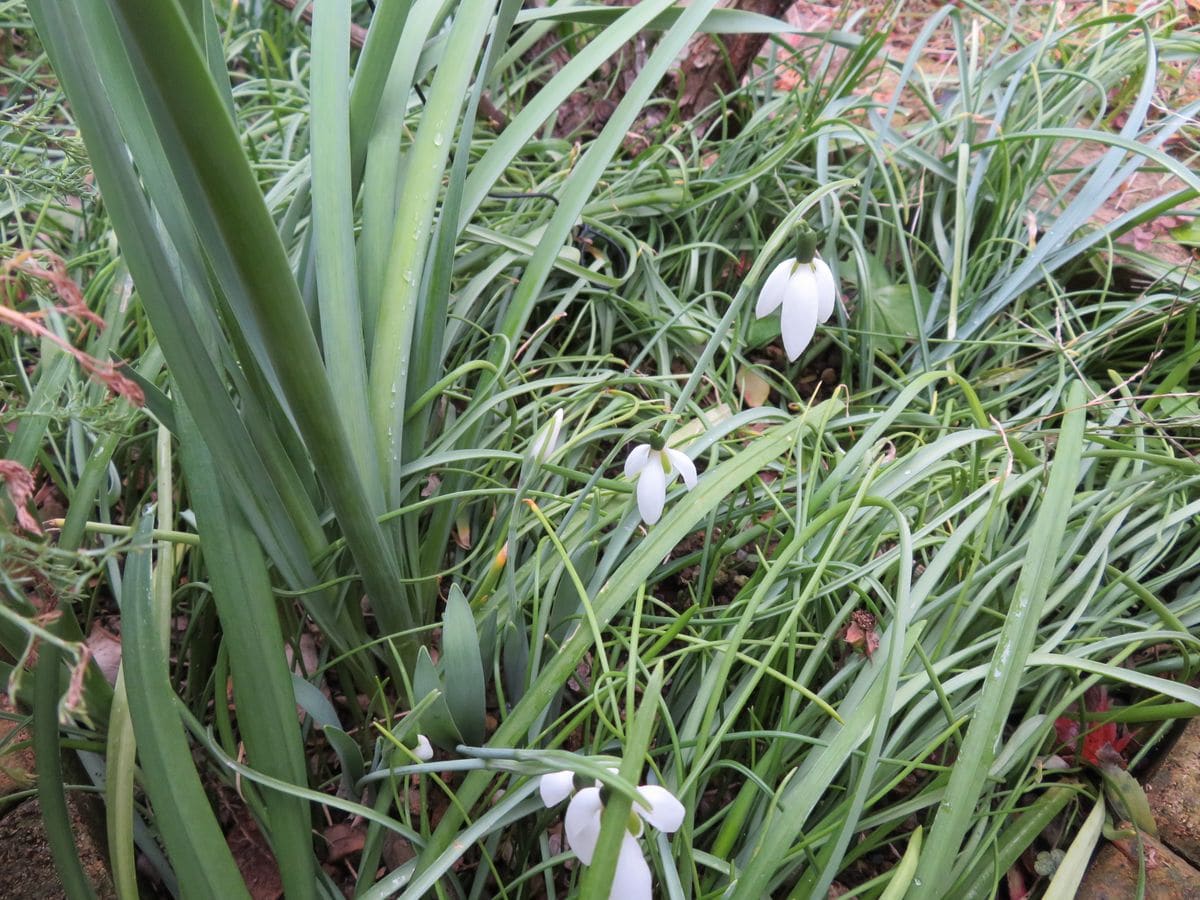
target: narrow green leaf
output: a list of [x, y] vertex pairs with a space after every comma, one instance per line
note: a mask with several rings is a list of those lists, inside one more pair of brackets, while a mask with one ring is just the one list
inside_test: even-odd
[[78, 853], [67, 806], [59, 740], [59, 704], [61, 696], [62, 650], [44, 641], [41, 645], [34, 678], [33, 729], [33, 745], [37, 774], [38, 796], [46, 837], [54, 862], [55, 869], [70, 900], [91, 900], [95, 894], [83, 870]]
[[892, 876], [889, 880], [886, 888], [878, 900], [902, 900], [911, 886], [916, 869], [922, 842], [923, 826], [918, 826], [911, 834], [909, 842], [901, 859], [891, 870]]
[[45, 339], [42, 343], [40, 370], [32, 393], [25, 407], [25, 414], [18, 422], [16, 431], [5, 451], [5, 458], [18, 462], [28, 470], [33, 467], [50, 421], [50, 413], [59, 407], [61, 393], [75, 363], [71, 356]]
[[458, 729], [467, 743], [477, 745], [482, 743], [485, 733], [486, 696], [478, 633], [470, 607], [460, 587], [455, 583], [450, 589], [444, 614], [442, 662], [445, 676], [445, 692], [447, 705]]
[[1105, 804], [1101, 795], [1076, 835], [1059, 864], [1043, 896], [1043, 900], [1075, 900], [1080, 883], [1085, 875], [1094, 850], [1100, 839], [1105, 818]]
[[[367, 140], [374, 128], [385, 85], [394, 66], [399, 63], [396, 52], [412, 6], [412, 0], [379, 0], [373, 13], [366, 39], [356, 67], [349, 102], [351, 165], [349, 172], [352, 180], [353, 193], [357, 193], [367, 148]], [[415, 54], [404, 54], [405, 58], [415, 61]]]
[[[307, 785], [306, 757], [295, 711], [296, 700], [267, 567], [256, 539], [227, 494], [187, 408], [180, 408], [179, 454], [188, 485], [216, 607], [230, 661], [238, 722], [250, 763], [264, 773], [303, 787]], [[288, 896], [313, 897], [315, 875], [309, 812], [306, 802], [288, 794], [269, 792], [263, 795], [271, 824], [270, 837]]]
[[180, 0], [180, 4], [206, 61], [210, 76], [220, 92], [223, 101], [231, 116], [234, 111], [234, 101], [225, 62], [224, 49], [215, 17], [214, 4], [206, 0]]
[[[1200, 689], [1171, 679], [1155, 676], [1119, 665], [1112, 665], [1074, 655], [1035, 652], [1028, 655], [1029, 666], [1049, 666], [1101, 675], [1107, 680], [1130, 684], [1150, 692], [1172, 697], [1184, 703], [1200, 707]], [[1179, 640], [1178, 633], [1170, 639]]]
[[[365, 58], [360, 60], [351, 97], [352, 162], [356, 175], [365, 162], [360, 193], [362, 197], [362, 229], [359, 244], [363, 321], [368, 350], [373, 350], [380, 312], [384, 302], [384, 287], [400, 204], [405, 192], [410, 135], [407, 120], [418, 61], [418, 52], [397, 52], [394, 46], [386, 58], [386, 80], [382, 93], [369, 113], [362, 109], [367, 82], [363, 81]], [[419, 48], [445, 15], [446, 3], [418, 3], [404, 19], [401, 45], [406, 48]], [[393, 8], [405, 0], [394, 0], [377, 11], [369, 35], [384, 32], [382, 20], [389, 4]], [[370, 127], [360, 133], [361, 123], [368, 114], [371, 121]]]
[[427, 441], [428, 408], [412, 413], [413, 405], [434, 383], [443, 370], [444, 338], [449, 311], [451, 283], [459, 232], [453, 225], [459, 221], [464, 187], [474, 134], [473, 127], [487, 77], [501, 48], [507, 43], [513, 20], [523, 0], [502, 0], [479, 69], [480, 73], [468, 97], [442, 202], [441, 211], [425, 264], [422, 300], [417, 309], [411, 376], [408, 384], [405, 415], [407, 424], [402, 451], [402, 460], [407, 461], [419, 456]]
[[939, 898], [945, 896], [954, 862], [985, 788], [987, 776], [1030, 654], [1042, 607], [1051, 585], [1068, 518], [1063, 512], [1069, 508], [1078, 478], [1086, 422], [1085, 389], [1078, 381], [1068, 391], [1063, 422], [1045, 494], [1041, 497], [1028, 548], [976, 711], [967, 731], [959, 757], [969, 762], [954, 766], [946, 793], [931, 828], [930, 839], [923, 851], [914, 888], [914, 898]]
[[406, 179], [404, 197], [392, 230], [392, 244], [382, 291], [389, 301], [380, 308], [375, 330], [370, 373], [371, 413], [376, 432], [377, 453], [387, 466], [386, 496], [396, 504], [403, 495], [404, 483], [399, 474], [405, 424], [407, 388], [418, 304], [424, 299], [421, 295], [427, 250], [430, 245], [434, 215], [457, 121], [491, 16], [492, 3], [487, 0], [465, 0], [458, 8], [446, 46], [445, 63], [437, 69], [417, 133], [407, 155], [407, 169], [414, 177]]
[[106, 831], [109, 847], [109, 861], [117, 894], [120, 900], [136, 900], [139, 896], [137, 881], [137, 866], [134, 842], [134, 802], [136, 755], [136, 740], [127, 700], [123, 666], [118, 672], [108, 724], [105, 758], [105, 801]]
[[141, 520], [126, 560], [122, 593], [123, 659], [130, 713], [142, 761], [143, 785], [156, 814], [155, 820], [180, 883], [199, 894], [232, 899], [249, 897], [209, 803], [192, 759], [191, 751], [176, 711], [170, 680], [170, 661], [162, 636], [169, 633], [170, 597], [159, 603], [151, 588], [151, 533], [154, 517], [147, 513]]
[[325, 364], [360, 477], [378, 495], [380, 475], [366, 402], [366, 360], [355, 257], [353, 202], [350, 173], [350, 143], [349, 120], [350, 5], [348, 0], [327, 0], [315, 6], [312, 31], [312, 62], [310, 71], [313, 217], [312, 231], [315, 256], [318, 304]]
[[[773, 17], [734, 8], [716, 8], [709, 11], [695, 29], [699, 33], [722, 34], [754, 33], [759, 34], [800, 34], [812, 32]], [[582, 4], [558, 4], [547, 8], [524, 10], [517, 20], [518, 25], [548, 20], [600, 25], [610, 25], [619, 19], [624, 10], [622, 8]], [[655, 15], [644, 27], [649, 30], [665, 30], [677, 23], [686, 5], [674, 5]]]
[[1114, 764], [1102, 762], [1100, 770], [1106, 792], [1116, 811], [1141, 831], [1153, 837], [1158, 838], [1157, 825], [1147, 797], [1140, 783], [1127, 771]]
[[323, 731], [327, 740], [338, 757], [342, 772], [341, 783], [347, 796], [353, 796], [356, 785], [365, 773], [365, 765], [359, 745], [349, 734], [334, 725], [325, 725]]
[[422, 720], [422, 728], [431, 741], [444, 747], [451, 748], [464, 741], [457, 727], [447, 704], [442, 680], [438, 676], [437, 669], [425, 647], [419, 647], [413, 674], [414, 700], [420, 703], [432, 694], [437, 694]]
[[340, 720], [330, 699], [314, 684], [306, 679], [298, 672], [290, 672], [292, 689], [294, 693], [295, 702], [312, 720], [317, 727], [340, 726]]

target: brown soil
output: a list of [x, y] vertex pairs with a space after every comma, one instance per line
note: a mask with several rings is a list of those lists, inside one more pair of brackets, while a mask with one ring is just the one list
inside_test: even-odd
[[[0, 819], [0, 900], [58, 900], [67, 896], [61, 885], [46, 838], [40, 806], [35, 798], [22, 803]], [[88, 825], [90, 810], [87, 814], [77, 797], [68, 802], [78, 848], [84, 871], [100, 900], [115, 900], [116, 894], [107, 869], [105, 856], [90, 834]]]
[[[0, 742], [6, 747], [0, 758], [0, 900], [26, 900], [30, 898], [66, 898], [46, 838], [40, 806], [36, 799], [27, 799], [10, 808], [4, 799], [33, 787], [36, 782], [33, 752], [29, 745], [30, 733], [9, 719], [0, 720]], [[116, 896], [107, 867], [106, 857], [101, 845], [93, 836], [103, 832], [103, 813], [97, 799], [79, 794], [68, 794], [68, 807], [79, 854], [84, 870], [98, 897], [105, 900]], [[20, 716], [19, 712], [7, 696], [0, 698], [0, 712], [10, 716]]]
[[1145, 781], [1144, 788], [1159, 831], [1159, 840], [1144, 836], [1142, 849], [1132, 840], [1103, 841], [1076, 896], [1091, 900], [1127, 900], [1136, 896], [1140, 857], [1144, 856], [1146, 887], [1145, 896], [1151, 900], [1200, 900], [1200, 718], [1191, 720]]
[[1200, 717], [1190, 721], [1169, 751], [1160, 761], [1144, 786], [1146, 794], [1156, 818], [1162, 842], [1200, 869]]
[[[1090, 900], [1131, 900], [1135, 897], [1139, 866], [1137, 848], [1132, 846], [1119, 847], [1111, 843], [1103, 847], [1095, 859], [1076, 896]], [[1149, 900], [1197, 900], [1200, 896], [1200, 874], [1186, 862], [1154, 839], [1144, 836], [1146, 861], [1145, 870], [1145, 897]]]
[[[784, 17], [791, 23], [818, 35], [829, 28], [844, 28], [849, 12], [864, 14], [852, 30], [861, 34], [873, 28], [888, 33], [883, 52], [895, 61], [905, 60], [929, 17], [944, 5], [944, 0], [909, 0], [906, 4], [876, 0], [860, 4], [796, 2]], [[1102, 226], [1144, 203], [1170, 194], [1186, 186], [1177, 176], [1145, 168], [1131, 176], [1093, 217], [1093, 223]], [[1120, 241], [1181, 270], [1194, 262], [1193, 252], [1169, 233], [1187, 220], [1164, 216], [1130, 230]], [[947, 20], [924, 46], [917, 68], [926, 84], [952, 91], [958, 84], [957, 48]], [[1178, 109], [1200, 98], [1200, 66], [1168, 61], [1161, 63], [1153, 105], [1156, 110]], [[1111, 148], [1104, 144], [1086, 143], [1067, 150], [1057, 166], [1064, 174], [1050, 176], [1051, 185], [1063, 186], [1071, 179], [1073, 170], [1090, 167]], [[858, 89], [884, 102], [891, 100], [898, 83], [898, 73], [891, 67], [876, 67]], [[1057, 26], [1102, 14], [1095, 0], [1066, 0], [1058, 5]], [[1192, 24], [1200, 23], [1200, 0], [1176, 0], [1159, 11], [1160, 22], [1176, 14]], [[1017, 28], [1025, 38], [1035, 38], [1046, 23], [1046, 11], [1040, 4], [1030, 4], [1029, 24]], [[914, 98], [902, 99], [902, 107], [912, 112], [897, 115], [896, 126], [903, 130], [922, 116], [922, 105]], [[1195, 165], [1195, 147], [1182, 140], [1172, 140], [1164, 149], [1188, 165]], [[786, 91], [798, 85], [806, 67], [803, 63], [793, 70], [783, 70], [776, 83]], [[787, 38], [798, 54], [821, 44], [821, 38], [795, 34]], [[1011, 13], [1010, 3], [997, 0], [982, 0], [981, 5], [1005, 21]], [[1138, 3], [1109, 2], [1108, 13], [1133, 12]], [[979, 31], [984, 45], [998, 28], [984, 23]], [[1045, 212], [1051, 213], [1049, 191], [1042, 191], [1038, 199]], [[1123, 123], [1119, 116], [1101, 126], [1115, 133]], [[821, 54], [846, 55], [844, 51], [825, 46]]]

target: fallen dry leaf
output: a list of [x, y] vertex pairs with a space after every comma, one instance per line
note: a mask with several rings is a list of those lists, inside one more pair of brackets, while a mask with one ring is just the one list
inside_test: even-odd
[[335, 862], [361, 852], [365, 844], [366, 830], [362, 825], [355, 825], [348, 822], [339, 822], [324, 830], [323, 835], [328, 845], [328, 862]]
[[121, 661], [122, 647], [119, 637], [101, 626], [98, 621], [94, 621], [85, 642], [98, 668], [110, 684], [115, 684]]
[[770, 386], [767, 381], [750, 368], [743, 366], [739, 368], [735, 381], [745, 406], [753, 408], [761, 407], [766, 403], [770, 393]]

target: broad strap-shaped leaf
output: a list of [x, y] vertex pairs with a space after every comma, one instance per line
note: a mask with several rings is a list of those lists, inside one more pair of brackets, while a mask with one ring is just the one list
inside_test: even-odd
[[170, 655], [162, 636], [169, 634], [170, 597], [156, 598], [151, 585], [153, 513], [148, 512], [141, 519], [126, 559], [121, 598], [123, 659], [129, 708], [140, 753], [144, 789], [155, 812], [155, 820], [180, 883], [189, 886], [189, 892], [233, 900], [249, 897], [209, 802], [192, 758], [191, 748], [175, 705], [176, 699], [170, 680]]
[[[185, 407], [180, 407], [179, 453], [201, 539], [201, 544], [231, 668], [239, 729], [246, 746], [249, 763], [267, 775], [307, 788], [307, 771], [303, 743], [296, 714], [296, 698], [286, 660], [283, 639], [264, 553], [229, 495]], [[272, 827], [270, 837], [288, 896], [312, 897], [315, 884], [309, 806], [304, 800], [279, 792], [266, 792], [264, 798]]]

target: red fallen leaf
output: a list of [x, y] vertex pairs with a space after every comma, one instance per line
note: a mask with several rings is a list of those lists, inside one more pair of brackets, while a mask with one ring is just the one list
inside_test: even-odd
[[873, 614], [865, 610], [855, 610], [850, 617], [850, 622], [844, 635], [844, 640], [852, 647], [865, 653], [866, 657], [871, 658], [874, 651], [878, 649], [880, 642], [880, 636], [876, 626], [876, 619]]
[[[1095, 725], [1082, 734], [1082, 746], [1079, 750], [1079, 761], [1098, 768], [1105, 764], [1125, 767], [1127, 763], [1122, 753], [1134, 736], [1114, 722], [1104, 722]], [[1080, 723], [1077, 719], [1065, 716], [1055, 720], [1055, 728], [1058, 739], [1069, 748], [1079, 748]], [[1089, 713], [1102, 713], [1111, 710], [1106, 687], [1088, 689], [1084, 697], [1084, 709]]]
[[1069, 748], [1073, 747], [1078, 743], [1079, 727], [1079, 723], [1077, 719], [1067, 716], [1062, 716], [1055, 720], [1054, 725], [1056, 736], [1060, 744], [1064, 745]]
[[1018, 863], [1007, 870], [1006, 875], [1006, 882], [1009, 893], [1009, 900], [1025, 900], [1029, 897], [1029, 893], [1024, 874]]

